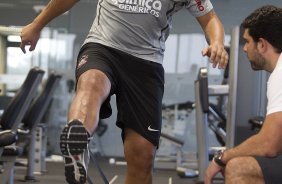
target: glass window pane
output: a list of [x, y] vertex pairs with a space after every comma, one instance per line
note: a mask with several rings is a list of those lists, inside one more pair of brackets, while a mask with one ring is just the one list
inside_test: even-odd
[[166, 49], [164, 55], [163, 67], [164, 67], [166, 73], [175, 73], [176, 67], [177, 51], [177, 47], [178, 41], [177, 39], [178, 35], [174, 34], [173, 34], [169, 36], [166, 42]]

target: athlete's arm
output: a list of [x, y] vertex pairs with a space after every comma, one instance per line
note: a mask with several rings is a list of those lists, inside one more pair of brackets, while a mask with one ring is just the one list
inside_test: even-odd
[[62, 14], [73, 7], [73, 5], [79, 1], [80, 0], [51, 0], [48, 4], [39, 15], [35, 18], [31, 24], [29, 24], [22, 29], [21, 37], [22, 41], [21, 42], [20, 47], [25, 54], [25, 47], [26, 45], [30, 45], [29, 51], [30, 49], [30, 51], [34, 50], [40, 35], [40, 33], [44, 26], [45, 26], [52, 20], [56, 17]]
[[218, 64], [218, 68], [223, 68], [227, 65], [228, 59], [228, 55], [224, 48], [224, 30], [223, 26], [221, 22], [214, 11], [212, 9], [211, 11], [203, 16], [197, 17], [197, 19], [201, 26], [205, 34], [209, 47], [203, 49], [202, 54], [209, 57], [211, 62], [213, 63], [213, 67], [216, 67]]

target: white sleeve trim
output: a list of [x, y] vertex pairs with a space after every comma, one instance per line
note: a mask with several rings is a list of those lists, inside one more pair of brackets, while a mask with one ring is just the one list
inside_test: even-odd
[[186, 7], [189, 11], [194, 17], [199, 17], [205, 15], [210, 12], [213, 8], [213, 6], [211, 2], [209, 1], [211, 0], [191, 0], [191, 1]]

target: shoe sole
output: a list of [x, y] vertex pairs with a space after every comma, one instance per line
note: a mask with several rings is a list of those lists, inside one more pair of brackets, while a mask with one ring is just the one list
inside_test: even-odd
[[[87, 149], [88, 142], [88, 134], [82, 123], [78, 121], [73, 121], [64, 127], [64, 128], [61, 134], [60, 139], [60, 147], [62, 154], [64, 158], [65, 166], [65, 173], [66, 181], [70, 184], [82, 184], [86, 183], [86, 173], [87, 173], [86, 169], [80, 161], [76, 161], [75, 157], [76, 157], [81, 154]], [[78, 169], [80, 176], [79, 180], [78, 182], [75, 178], [75, 164], [78, 168]]]

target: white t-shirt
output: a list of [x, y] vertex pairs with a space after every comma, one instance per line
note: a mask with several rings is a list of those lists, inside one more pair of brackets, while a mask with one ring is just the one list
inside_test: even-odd
[[282, 111], [282, 53], [281, 53], [275, 68], [273, 72], [271, 74], [268, 80], [267, 85], [267, 97], [268, 101], [267, 110], [267, 115], [268, 115], [272, 113]]
[[195, 17], [203, 16], [212, 10], [214, 8], [209, 0], [99, 0], [97, 6], [96, 16], [89, 33], [85, 41], [86, 44], [90, 42], [99, 43], [123, 51], [140, 58], [160, 63], [162, 63], [164, 50], [165, 50], [165, 42], [170, 32], [172, 19], [172, 15], [181, 9], [186, 9]]

